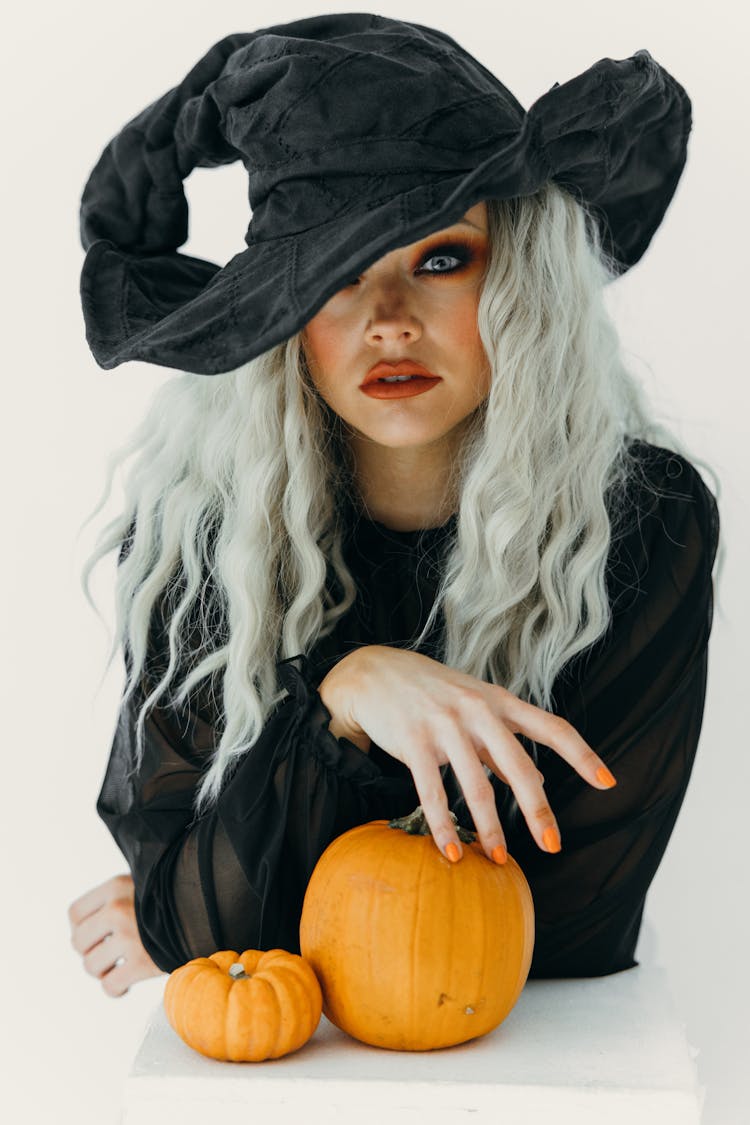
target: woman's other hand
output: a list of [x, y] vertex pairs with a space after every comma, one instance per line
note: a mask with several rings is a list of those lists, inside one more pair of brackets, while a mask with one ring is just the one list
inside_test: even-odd
[[82, 955], [84, 970], [99, 979], [108, 996], [118, 997], [126, 993], [131, 986], [141, 980], [162, 974], [142, 945], [137, 925], [134, 904], [134, 883], [130, 873], [114, 876], [83, 894], [68, 907], [68, 917], [71, 927], [71, 943], [76, 951]]
[[450, 858], [447, 848], [455, 844], [454, 859], [463, 853], [450, 812], [439, 766], [450, 763], [462, 790], [486, 855], [502, 863], [506, 841], [498, 816], [493, 787], [481, 764], [485, 764], [514, 792], [532, 835], [544, 852], [560, 851], [560, 830], [543, 788], [544, 777], [514, 735], [519, 732], [557, 752], [588, 782], [598, 789], [611, 788], [605, 763], [565, 719], [522, 700], [505, 689], [453, 669], [422, 654], [389, 646], [366, 645], [348, 654], [331, 669], [319, 686], [319, 693], [332, 716], [329, 730], [361, 746], [369, 739], [410, 769], [429, 828], [440, 850]]

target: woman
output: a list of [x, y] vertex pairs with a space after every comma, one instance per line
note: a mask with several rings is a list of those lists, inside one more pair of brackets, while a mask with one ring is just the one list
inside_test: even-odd
[[[604, 248], [599, 226], [581, 199], [549, 178], [530, 191], [476, 200], [451, 221], [372, 257], [308, 315], [273, 344], [229, 371], [192, 351], [193, 368], [162, 387], [122, 457], [136, 453], [122, 517], [110, 527], [84, 570], [118, 546], [116, 650], [122, 643], [128, 677], [97, 809], [129, 862], [130, 872], [83, 895], [69, 910], [74, 946], [111, 996], [138, 980], [219, 948], [281, 947], [297, 951], [301, 898], [318, 857], [336, 835], [366, 820], [404, 815], [421, 802], [437, 846], [452, 863], [462, 858], [455, 820], [475, 830], [490, 861], [503, 863], [508, 850], [524, 870], [535, 900], [536, 940], [530, 976], [596, 976], [633, 967], [645, 896], [665, 850], [689, 781], [702, 719], [718, 530], [717, 503], [675, 438], [654, 421], [641, 390], [624, 365], [602, 293], [623, 266]], [[408, 38], [417, 26], [360, 14], [283, 25], [304, 43], [393, 30]], [[124, 342], [90, 330], [89, 341], [103, 366], [138, 357], [179, 365], [155, 325], [158, 354], [136, 334]], [[423, 382], [388, 385], [382, 381], [395, 362], [422, 369]]]

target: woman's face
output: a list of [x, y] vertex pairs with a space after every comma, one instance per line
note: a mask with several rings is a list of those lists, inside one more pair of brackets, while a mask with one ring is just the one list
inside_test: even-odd
[[[466, 212], [464, 221], [384, 255], [348, 285], [336, 292], [302, 330], [303, 348], [314, 384], [324, 401], [358, 433], [383, 446], [404, 448], [430, 445], [440, 441], [468, 417], [489, 394], [490, 369], [478, 331], [477, 314], [481, 281], [488, 254], [487, 205], [481, 201]], [[416, 360], [441, 380], [425, 393], [402, 398], [373, 398], [360, 389], [368, 370], [380, 361]]]

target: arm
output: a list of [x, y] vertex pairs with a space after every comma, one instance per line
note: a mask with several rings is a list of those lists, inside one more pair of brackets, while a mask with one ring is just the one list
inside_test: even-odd
[[[603, 793], [591, 789], [559, 756], [539, 744], [539, 766], [545, 777], [545, 788], [561, 828], [562, 852], [546, 856], [536, 847], [523, 820], [508, 826], [503, 811], [507, 790], [497, 779], [493, 782], [510, 852], [520, 864], [531, 886], [536, 912], [536, 943], [529, 977], [570, 977], [603, 975], [632, 967], [647, 891], [661, 862], [686, 793], [699, 740], [705, 697], [708, 643], [713, 613], [712, 571], [720, 525], [715, 500], [693, 468], [683, 461], [687, 468], [675, 482], [666, 474], [656, 482], [670, 492], [622, 544], [611, 582], [616, 607], [611, 634], [574, 659], [556, 683], [557, 712], [570, 721], [616, 775], [618, 786]], [[453, 806], [462, 823], [472, 824], [461, 795]]]
[[365, 753], [369, 752], [372, 740], [359, 724], [354, 723], [348, 711], [352, 690], [351, 682], [352, 664], [368, 646], [361, 646], [337, 661], [321, 681], [318, 690], [321, 699], [331, 716], [329, 731], [337, 738], [345, 737]]
[[331, 717], [308, 677], [307, 661], [300, 656], [278, 663], [282, 681], [290, 692], [271, 716], [257, 744], [244, 755], [213, 810], [195, 821], [191, 804], [201, 771], [201, 754], [216, 741], [212, 727], [198, 713], [182, 709], [180, 715], [156, 707], [147, 718], [146, 750], [142, 766], [133, 777], [136, 714], [134, 701], [121, 708], [97, 809], [129, 863], [135, 886], [135, 911], [142, 944], [157, 966], [168, 973], [187, 960], [223, 948], [283, 948], [299, 953], [298, 922], [307, 882], [322, 851], [338, 835], [357, 824], [392, 814], [394, 796], [405, 812], [416, 803], [413, 785], [382, 777], [379, 767], [354, 745], [334, 737], [326, 727]]

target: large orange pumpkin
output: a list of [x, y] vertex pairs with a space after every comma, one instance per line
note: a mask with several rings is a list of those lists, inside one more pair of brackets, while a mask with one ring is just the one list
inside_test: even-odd
[[300, 955], [279, 948], [266, 951], [250, 949], [239, 954], [232, 950], [217, 951], [209, 956], [195, 958], [174, 970], [166, 981], [163, 1002], [167, 1017], [172, 1027], [189, 1046], [208, 1057], [228, 1061], [261, 1061], [286, 1055], [304, 1045], [318, 1026], [322, 1008], [321, 989], [313, 970]]
[[488, 859], [475, 835], [453, 821], [464, 846], [461, 861], [452, 864], [437, 848], [420, 805], [410, 816], [389, 821], [376, 819], [337, 836], [320, 857], [308, 883], [300, 921], [300, 952], [313, 968], [323, 991], [323, 1011], [329, 1020], [352, 1037], [375, 1046], [399, 1050], [428, 1050], [457, 1044], [490, 1032], [507, 1016], [519, 997], [529, 973], [534, 943], [533, 897], [523, 872], [510, 855], [503, 866]]

